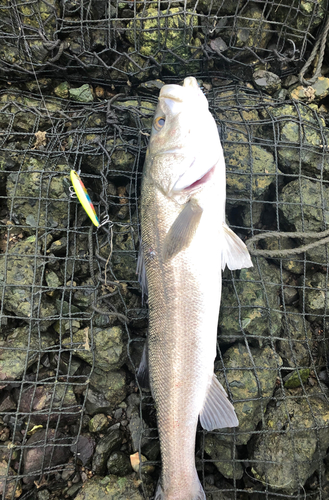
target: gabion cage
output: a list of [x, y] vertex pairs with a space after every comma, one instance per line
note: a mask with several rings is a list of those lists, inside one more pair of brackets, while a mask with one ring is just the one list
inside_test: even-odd
[[[147, 333], [148, 315], [136, 274], [140, 227], [139, 200], [143, 164], [159, 90], [165, 82], [179, 82], [190, 74], [198, 78], [220, 129], [227, 170], [227, 222], [244, 241], [262, 234], [251, 269], [224, 273], [215, 371], [235, 405], [240, 424], [237, 429], [206, 432], [200, 428], [197, 433], [196, 466], [208, 500], [306, 499], [323, 500], [329, 498], [328, 262], [326, 232], [328, 228], [329, 187], [327, 42], [327, 0], [259, 1], [142, 1], [102, 2], [42, 0], [0, 2], [0, 305], [0, 493], [2, 499], [153, 499], [161, 465], [154, 404], [150, 393], [140, 388], [136, 375]], [[70, 170], [78, 170], [95, 207], [101, 226], [94, 228], [70, 187]], [[302, 249], [315, 239], [308, 233], [318, 233], [319, 244]], [[290, 238], [270, 237], [278, 232], [292, 233]]]

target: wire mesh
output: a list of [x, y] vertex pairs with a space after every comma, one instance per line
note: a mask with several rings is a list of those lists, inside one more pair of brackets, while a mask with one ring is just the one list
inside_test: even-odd
[[[3, 499], [107, 498], [152, 498], [161, 467], [155, 413], [151, 394], [141, 389], [135, 376], [147, 331], [147, 305], [143, 302], [135, 271], [139, 241], [139, 193], [144, 158], [160, 83], [153, 78], [179, 82], [186, 73], [201, 77], [212, 113], [220, 126], [227, 169], [227, 220], [243, 240], [255, 234], [277, 231], [323, 231], [327, 228], [329, 195], [327, 115], [316, 98], [290, 99], [291, 93], [262, 94], [248, 83], [254, 71], [264, 66], [283, 78], [299, 71], [322, 29], [328, 7], [325, 1], [161, 2], [35, 2], [2, 2], [0, 26], [0, 144], [0, 281], [1, 285], [0, 386], [0, 492]], [[196, 462], [208, 499], [325, 499], [329, 497], [328, 432], [329, 399], [327, 300], [328, 265], [326, 244], [305, 252], [274, 259], [254, 258], [254, 268], [224, 274], [215, 372], [233, 400], [241, 424], [238, 429], [197, 433]], [[80, 171], [102, 225], [96, 231], [70, 189], [69, 170]], [[266, 249], [297, 247], [302, 241], [297, 238], [282, 242], [263, 242]]]

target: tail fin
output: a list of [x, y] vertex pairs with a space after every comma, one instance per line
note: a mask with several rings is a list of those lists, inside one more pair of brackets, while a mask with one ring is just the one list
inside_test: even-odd
[[[194, 493], [193, 491], [194, 496], [190, 496], [188, 500], [206, 500], [206, 495], [198, 478], [196, 485], [196, 488]], [[159, 479], [157, 486], [155, 495], [154, 500], [170, 500], [163, 490]], [[182, 491], [182, 500], [187, 498], [186, 495], [186, 490]], [[174, 497], [177, 498], [177, 496]]]

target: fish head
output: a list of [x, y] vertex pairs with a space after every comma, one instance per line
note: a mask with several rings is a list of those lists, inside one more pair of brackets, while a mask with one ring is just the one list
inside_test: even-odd
[[194, 77], [189, 77], [184, 80], [183, 86], [172, 84], [163, 86], [160, 92], [158, 105], [155, 114], [148, 148], [147, 157], [151, 176], [166, 195], [170, 197], [183, 198], [183, 202], [190, 196], [199, 193], [212, 180], [215, 169], [220, 169], [225, 177], [225, 164], [217, 127], [216, 123], [209, 110], [207, 99], [203, 93]]

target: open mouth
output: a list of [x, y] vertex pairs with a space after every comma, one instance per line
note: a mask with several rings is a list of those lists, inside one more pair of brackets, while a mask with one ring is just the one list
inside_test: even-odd
[[194, 190], [199, 187], [208, 182], [212, 177], [214, 173], [215, 169], [215, 164], [210, 170], [199, 179], [193, 183], [189, 186], [185, 188], [184, 187], [184, 191], [189, 191]]

